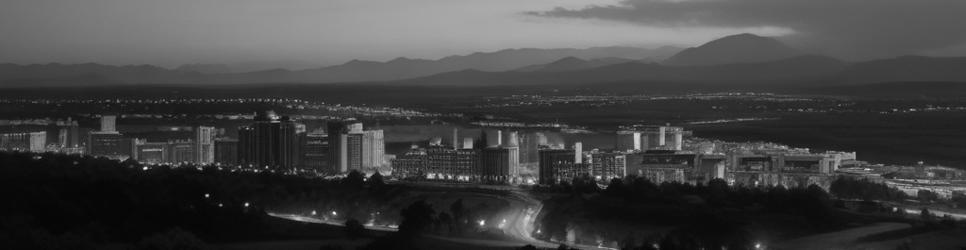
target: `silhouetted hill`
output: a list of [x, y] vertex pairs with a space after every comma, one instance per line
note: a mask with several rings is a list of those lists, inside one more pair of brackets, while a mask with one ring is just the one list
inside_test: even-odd
[[175, 70], [189, 72], [195, 72], [203, 74], [225, 74], [234, 72], [230, 66], [226, 64], [186, 64], [175, 68]]
[[664, 63], [669, 65], [688, 66], [744, 63], [765, 62], [783, 59], [803, 54], [803, 53], [795, 49], [789, 47], [776, 39], [749, 34], [744, 34], [732, 35], [708, 42], [700, 46], [686, 49], [665, 60]]

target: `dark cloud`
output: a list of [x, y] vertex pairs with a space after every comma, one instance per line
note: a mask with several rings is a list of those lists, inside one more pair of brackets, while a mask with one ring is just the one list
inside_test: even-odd
[[720, 27], [735, 28], [772, 26], [792, 29], [795, 33], [786, 38], [800, 45], [849, 58], [865, 58], [917, 53], [928, 50], [954, 46], [966, 43], [966, 0], [625, 0], [619, 4], [607, 6], [590, 6], [580, 9], [558, 8], [546, 11], [530, 12], [526, 14], [546, 17], [599, 19], [630, 22], [659, 27]]

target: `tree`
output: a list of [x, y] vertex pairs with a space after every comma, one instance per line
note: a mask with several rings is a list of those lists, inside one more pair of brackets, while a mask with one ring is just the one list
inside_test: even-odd
[[625, 187], [622, 179], [616, 178], [612, 178], [614, 179], [611, 179], [609, 184], [605, 190], [605, 193], [609, 195], [616, 196], [622, 196], [626, 195], [626, 187]]
[[344, 185], [351, 188], [358, 189], [362, 188], [364, 184], [364, 175], [358, 171], [357, 170], [353, 170], [348, 173], [346, 177], [342, 179], [343, 185]]
[[426, 228], [432, 224], [433, 220], [434, 211], [431, 205], [424, 200], [420, 200], [415, 202], [400, 212], [402, 218], [402, 222], [399, 227], [399, 233], [407, 235], [417, 235], [423, 232]]
[[928, 221], [933, 219], [933, 216], [927, 208], [922, 208], [920, 215], [921, 219]]
[[938, 194], [929, 190], [920, 189], [917, 193], [917, 199], [925, 203], [931, 203], [936, 201], [940, 199], [939, 198]]
[[384, 177], [377, 171], [369, 177], [368, 181], [370, 188], [374, 189], [375, 190], [380, 190], [385, 186]]
[[454, 220], [459, 221], [463, 220], [462, 219], [465, 214], [465, 208], [463, 202], [464, 201], [460, 198], [455, 201], [450, 205], [449, 210], [452, 215]]
[[355, 239], [364, 235], [365, 233], [365, 229], [363, 225], [357, 220], [353, 218], [349, 218], [345, 223], [345, 230], [346, 236], [350, 239]]

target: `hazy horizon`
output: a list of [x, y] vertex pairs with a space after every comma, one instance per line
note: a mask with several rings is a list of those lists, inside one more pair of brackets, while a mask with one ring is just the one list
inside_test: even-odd
[[[467, 0], [367, 1], [333, 0], [320, 1], [290, 0], [281, 5], [275, 1], [249, 0], [157, 1], [99, 0], [58, 1], [54, 0], [15, 0], [0, 11], [0, 30], [5, 36], [0, 39], [0, 62], [22, 64], [67, 63], [97, 63], [113, 65], [149, 64], [172, 68], [185, 64], [270, 64], [289, 65], [293, 68], [336, 65], [352, 60], [385, 61], [400, 57], [426, 59], [518, 48], [577, 48], [623, 46], [654, 48], [663, 46], [692, 47], [730, 34], [747, 33], [777, 37], [795, 47], [848, 60], [889, 57], [910, 54], [941, 56], [966, 56], [966, 32], [956, 25], [966, 20], [961, 14], [966, 3], [953, 0], [906, 1], [896, 0], [879, 1], [867, 0], [849, 2], [792, 0], [782, 5], [760, 0], [719, 1], [693, 0], [595, 0], [471, 1]], [[862, 20], [854, 19], [853, 11], [863, 12]], [[774, 15], [796, 9], [793, 15]]]

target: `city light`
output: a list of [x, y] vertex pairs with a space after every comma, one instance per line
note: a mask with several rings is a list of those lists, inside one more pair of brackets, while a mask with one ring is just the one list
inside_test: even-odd
[[480, 227], [484, 227], [485, 225], [485, 220], [479, 220], [478, 223]]

